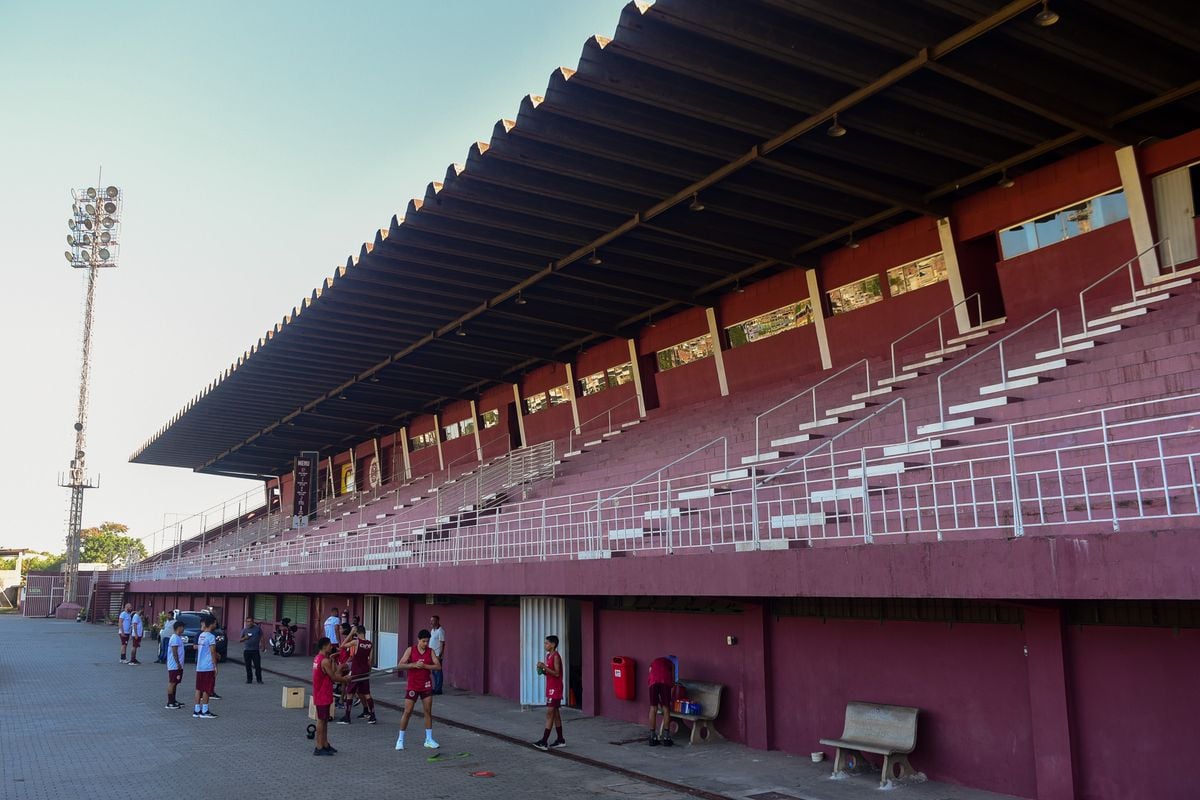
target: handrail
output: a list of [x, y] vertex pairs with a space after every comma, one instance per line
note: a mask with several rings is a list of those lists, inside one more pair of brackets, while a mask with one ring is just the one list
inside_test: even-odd
[[590, 423], [604, 416], [608, 416], [607, 432], [612, 432], [612, 413], [618, 408], [635, 400], [640, 401], [642, 397], [641, 393], [635, 392], [634, 394], [601, 411], [592, 417], [579, 423], [568, 431], [568, 442], [566, 452], [574, 452], [574, 438], [583, 436], [582, 429]]
[[866, 377], [866, 391], [871, 392], [870, 375], [870, 363], [868, 358], [864, 358], [845, 367], [814, 385], [762, 412], [755, 417], [755, 464], [761, 455], [760, 430], [761, 420], [765, 417], [811, 392], [812, 394], [813, 420], [814, 426], [817, 420], [816, 390], [850, 370], [854, 369], [861, 365], [865, 365]]
[[1165, 238], [1154, 243], [1114, 269], [1094, 281], [1078, 293], [1081, 316], [1082, 332], [1087, 332], [1088, 328], [1087, 315], [1084, 296], [1089, 291], [1119, 272], [1123, 269], [1128, 269], [1131, 294], [1131, 302], [1137, 299], [1136, 294], [1137, 290], [1132, 265], [1141, 259], [1143, 255], [1154, 250], [1161, 244], [1165, 242], [1169, 243], [1169, 239]]
[[943, 393], [943, 380], [949, 375], [956, 370], [995, 348], [999, 348], [1001, 384], [1007, 384], [1008, 380], [1003, 347], [1005, 343], [1051, 315], [1055, 316], [1058, 346], [1061, 351], [1063, 344], [1061, 315], [1058, 309], [1051, 309], [990, 345], [984, 348], [940, 373], [937, 378], [939, 422], [943, 428], [945, 424], [945, 407]]
[[728, 436], [721, 436], [695, 449], [664, 466], [641, 477], [623, 487], [618, 491], [607, 497], [598, 500], [591, 510], [597, 510], [606, 503], [618, 498], [626, 492], [631, 492], [634, 487], [650, 478], [657, 476], [679, 463], [710, 448], [719, 442], [725, 443], [723, 458], [724, 468], [728, 472]]
[[942, 318], [947, 314], [964, 304], [975, 298], [977, 306], [978, 325], [983, 323], [982, 302], [980, 293], [976, 292], [971, 295], [955, 303], [951, 306], [892, 342], [890, 348], [892, 371], [892, 377], [895, 378], [897, 374], [896, 346], [902, 341], [935, 322], [938, 324], [938, 332], [939, 350], [944, 350], [946, 346], [943, 329]]

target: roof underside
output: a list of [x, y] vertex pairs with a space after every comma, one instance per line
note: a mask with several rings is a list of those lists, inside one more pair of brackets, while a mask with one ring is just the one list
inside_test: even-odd
[[[723, 290], [793, 266], [811, 266], [822, 251], [922, 215], [943, 216], [953, 200], [992, 185], [1003, 168], [1015, 175], [1100, 142], [1124, 146], [1200, 128], [1200, 12], [1194, 0], [1053, 0], [1061, 21], [1043, 29], [1032, 21], [1041, 3], [988, 0], [742, 0], [663, 0], [626, 6], [614, 37], [588, 39], [576, 70], [555, 70], [544, 97], [526, 96], [515, 119], [498, 122], [489, 142], [472, 145], [464, 165], [456, 165], [223, 373], [130, 458], [137, 463], [182, 466], [209, 473], [258, 477], [286, 473], [300, 449], [332, 452], [367, 437], [391, 434], [410, 420], [544, 363], [569, 360], [582, 345], [632, 333], [651, 315], [708, 304]], [[824, 134], [835, 111], [850, 133], [837, 139]], [[696, 191], [706, 210], [687, 210]], [[597, 247], [603, 264], [586, 263]]]

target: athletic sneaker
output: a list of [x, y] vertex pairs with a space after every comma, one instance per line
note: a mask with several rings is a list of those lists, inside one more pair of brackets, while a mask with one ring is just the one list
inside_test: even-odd
[[141, 662], [140, 662], [135, 659], [134, 659], [127, 662], [131, 665], [141, 665]]
[[649, 738], [648, 743], [650, 747], [655, 747], [659, 746], [660, 742], [658, 737], [654, 734], [650, 734]]
[[431, 749], [437, 749], [441, 746], [434, 740], [430, 739], [424, 742], [423, 747]]
[[661, 744], [666, 747], [671, 747], [674, 743], [672, 737], [666, 736], [660, 740]]
[[192, 718], [201, 718], [202, 714], [199, 712], [194, 712], [192, 716], [194, 717]]
[[374, 715], [371, 715], [367, 720], [366, 724], [373, 725], [377, 724], [378, 721]]
[[222, 699], [221, 695], [214, 693], [209, 694], [210, 699]]
[[559, 739], [548, 746], [553, 749], [564, 748], [568, 745], [565, 740]]
[[545, 751], [549, 749], [549, 746], [547, 742], [543, 740], [539, 740], [532, 743], [534, 747], [540, 750]]
[[334, 754], [327, 749], [321, 748], [314, 748], [313, 755], [316, 756], [331, 756]]
[[217, 718], [218, 715], [210, 711], [208, 712], [202, 712], [199, 716], [202, 718]]
[[331, 745], [327, 745], [324, 749], [326, 751], [331, 754], [335, 754], [339, 751]]
[[398, 738], [395, 745], [395, 750], [400, 751], [404, 750], [404, 745], [403, 740]]
[[176, 702], [172, 704], [171, 703], [171, 708], [176, 709], [180, 709], [185, 707], [185, 705], [181, 703], [177, 702]]
[[337, 724], [340, 725], [347, 725], [351, 724], [351, 721], [347, 719], [342, 718], [337, 720]]
[[363, 718], [368, 716], [368, 712], [364, 709], [356, 716], [359, 718]]
[[127, 660], [125, 656], [121, 656], [120, 659], [120, 663], [127, 663]]

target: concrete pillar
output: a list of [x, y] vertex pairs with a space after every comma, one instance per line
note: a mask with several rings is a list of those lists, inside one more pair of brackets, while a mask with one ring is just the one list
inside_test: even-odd
[[412, 475], [409, 445], [409, 436], [407, 426], [399, 431], [401, 448], [403, 473], [405, 482], [412, 480]]
[[742, 689], [744, 708], [758, 710], [744, 715], [746, 727], [745, 740], [748, 747], [765, 750], [770, 746], [770, 714], [765, 710], [773, 708], [768, 688], [769, 656], [766, 629], [768, 617], [763, 603], [744, 603], [741, 619], [744, 625], [741, 639], [734, 645], [726, 645], [725, 650], [741, 650], [743, 684]]
[[[949, 218], [942, 218], [937, 221], [938, 234], [943, 255], [952, 301], [955, 305], [955, 317], [958, 333], [962, 334], [972, 327], [969, 314], [970, 307], [976, 307], [975, 303], [963, 303], [966, 297], [964, 288], [954, 239]], [[982, 317], [978, 322], [983, 323]]]
[[818, 342], [822, 368], [829, 370], [832, 366], [829, 344], [824, 319], [824, 308], [815, 270], [809, 269], [805, 273], [812, 313], [812, 323], [815, 328]]
[[574, 426], [574, 430], [578, 433], [580, 426], [580, 418], [577, 401], [576, 383], [572, 364], [568, 363], [565, 366], [568, 390], [568, 394], [571, 407]]
[[1142, 254], [1139, 265], [1143, 283], [1148, 283], [1158, 276], [1160, 270], [1157, 251], [1153, 249], [1154, 241], [1153, 230], [1144, 193], [1141, 173], [1137, 163], [1136, 151], [1133, 146], [1127, 146], [1116, 150], [1116, 157], [1123, 190], [1126, 199], [1136, 252]]
[[1026, 608], [1024, 630], [1030, 700], [1033, 755], [1038, 800], [1070, 800], [1076, 796], [1064, 650], [1062, 613], [1060, 608]]
[[729, 392], [723, 357], [723, 346], [719, 328], [717, 324], [715, 309], [711, 307], [705, 309], [709, 332], [711, 338], [713, 354], [721, 396], [728, 396]]
[[581, 624], [581, 652], [579, 656], [582, 669], [582, 689], [583, 695], [581, 709], [585, 715], [595, 716], [600, 713], [599, 695], [605, 674], [603, 660], [600, 653], [599, 640], [599, 605], [594, 601], [584, 600], [580, 602]]
[[633, 339], [627, 340], [630, 357], [631, 368], [637, 399], [639, 418], [646, 418], [646, 409], [645, 396], [643, 390], [643, 384], [639, 362], [639, 356], [637, 350], [637, 342]]
[[527, 441], [523, 418], [524, 417], [523, 402], [520, 393], [520, 385], [515, 383], [512, 385], [516, 408], [517, 418], [521, 447], [527, 447]]
[[434, 430], [438, 457], [439, 471], [445, 469], [445, 464], [443, 452], [442, 441], [443, 437], [441, 425], [442, 418], [440, 414], [433, 414], [434, 424], [433, 432]]
[[473, 431], [477, 455], [477, 459], [480, 463], [484, 462], [481, 441], [481, 422], [478, 411], [477, 402], [473, 400], [469, 402], [471, 419], [473, 422], [474, 431]]

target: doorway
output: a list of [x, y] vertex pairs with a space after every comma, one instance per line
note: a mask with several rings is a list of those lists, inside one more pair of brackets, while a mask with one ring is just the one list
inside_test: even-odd
[[1158, 235], [1160, 239], [1169, 239], [1169, 250], [1171, 261], [1178, 267], [1197, 259], [1196, 221], [1196, 201], [1200, 193], [1200, 162], [1156, 176], [1152, 180]]

